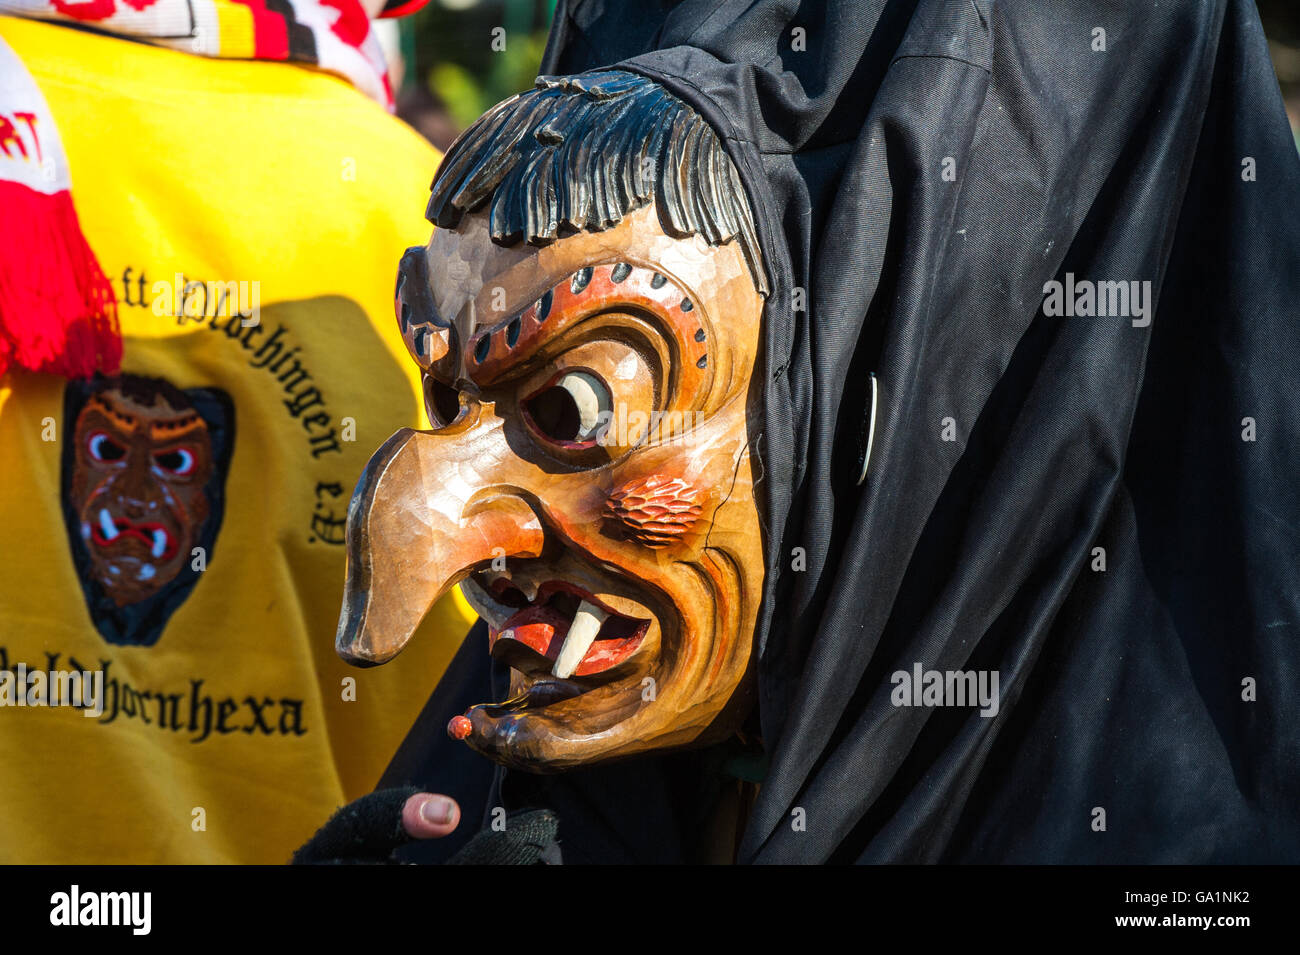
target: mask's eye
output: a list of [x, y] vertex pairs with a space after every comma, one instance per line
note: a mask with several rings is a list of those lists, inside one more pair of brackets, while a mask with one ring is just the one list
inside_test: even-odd
[[179, 476], [187, 476], [193, 472], [195, 463], [194, 454], [187, 448], [176, 448], [171, 450], [156, 452], [153, 457], [156, 466], [160, 471]]
[[459, 390], [430, 375], [425, 375], [423, 381], [426, 410], [431, 423], [437, 428], [444, 428], [449, 426], [461, 417], [462, 409]]
[[124, 458], [127, 450], [111, 438], [103, 431], [95, 431], [90, 434], [87, 443], [87, 449], [92, 459], [107, 462], [115, 462]]
[[586, 445], [594, 443], [611, 421], [613, 402], [609, 389], [601, 379], [587, 371], [568, 371], [524, 401], [523, 408], [534, 429], [550, 440], [567, 445]]

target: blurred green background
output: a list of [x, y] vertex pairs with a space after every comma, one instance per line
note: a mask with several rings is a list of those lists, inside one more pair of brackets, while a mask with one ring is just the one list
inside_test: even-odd
[[434, 0], [414, 15], [396, 20], [403, 68], [398, 99], [398, 114], [444, 151], [459, 133], [496, 102], [530, 87], [538, 72], [556, 0]]
[[[423, 9], [410, 17], [384, 22], [388, 33], [385, 39], [399, 84], [398, 114], [444, 151], [459, 133], [491, 105], [530, 86], [537, 73], [556, 0], [433, 0]], [[1291, 125], [1300, 147], [1300, 0], [1257, 0]]]

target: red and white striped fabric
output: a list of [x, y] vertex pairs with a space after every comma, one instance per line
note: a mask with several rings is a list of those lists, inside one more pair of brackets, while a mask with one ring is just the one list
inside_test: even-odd
[[360, 0], [0, 0], [0, 12], [22, 17], [84, 24], [104, 31], [203, 56], [293, 62], [315, 66], [342, 76], [359, 90], [392, 111], [393, 98], [382, 49]]
[[98, 370], [111, 375], [118, 370], [122, 347], [113, 292], [80, 228], [72, 198], [68, 162], [46, 101], [20, 59], [0, 40], [0, 376], [13, 367], [84, 378]]
[[[113, 293], [80, 229], [72, 199], [68, 165], [53, 118], [41, 93], [18, 57], [0, 40], [0, 375], [15, 367], [76, 377], [117, 372], [122, 348]], [[301, 63], [334, 72], [391, 111], [393, 99], [382, 49], [360, 0], [0, 0], [0, 14], [81, 25], [202, 56]], [[400, 15], [421, 5], [422, 0], [396, 4], [389, 15]]]

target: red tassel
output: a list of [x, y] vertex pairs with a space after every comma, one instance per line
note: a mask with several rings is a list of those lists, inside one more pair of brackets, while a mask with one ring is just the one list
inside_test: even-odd
[[46, 195], [15, 182], [2, 180], [0, 188], [0, 376], [13, 367], [83, 379], [98, 371], [111, 375], [119, 371], [122, 346], [114, 293], [81, 231], [69, 191]]

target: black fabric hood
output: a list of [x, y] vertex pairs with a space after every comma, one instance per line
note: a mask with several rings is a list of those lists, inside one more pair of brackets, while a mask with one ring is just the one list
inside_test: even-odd
[[[760, 644], [762, 733], [772, 762], [741, 850], [744, 861], [1300, 861], [1300, 497], [1296, 490], [1300, 441], [1300, 168], [1257, 15], [1251, 2], [749, 2], [619, 3], [561, 2], [542, 72], [565, 74], [614, 65], [653, 77], [702, 112], [726, 140], [750, 192], [774, 291], [765, 314], [767, 397], [759, 437], [770, 569]], [[891, 673], [925, 669], [1000, 671], [1000, 712], [893, 706]], [[1044, 284], [1074, 280], [1151, 282], [1152, 319], [1044, 316]], [[856, 486], [872, 372], [881, 395], [868, 479]], [[1094, 807], [1106, 809], [1107, 831], [1094, 831]], [[1256, 680], [1255, 702], [1242, 700], [1245, 678]], [[806, 571], [791, 570], [796, 547], [806, 555]]]
[[[758, 638], [761, 730], [770, 765], [741, 844], [740, 862], [1300, 862], [1300, 394], [1300, 167], [1254, 5], [1244, 0], [1163, 3], [903, 0], [688, 0], [678, 3], [561, 0], [541, 72], [557, 75], [613, 67], [649, 75], [700, 111], [724, 139], [748, 189], [773, 290], [765, 312], [765, 403], [754, 425], [769, 571]], [[894, 673], [935, 670], [998, 672], [999, 708], [896, 706]], [[1055, 280], [1070, 297], [1087, 283], [1133, 282], [1150, 309], [1117, 316], [1044, 314], [1045, 290]], [[645, 832], [664, 809], [591, 799], [606, 829]], [[880, 389], [866, 482], [859, 484], [872, 373]], [[560, 787], [594, 792], [626, 769], [568, 775]]]

